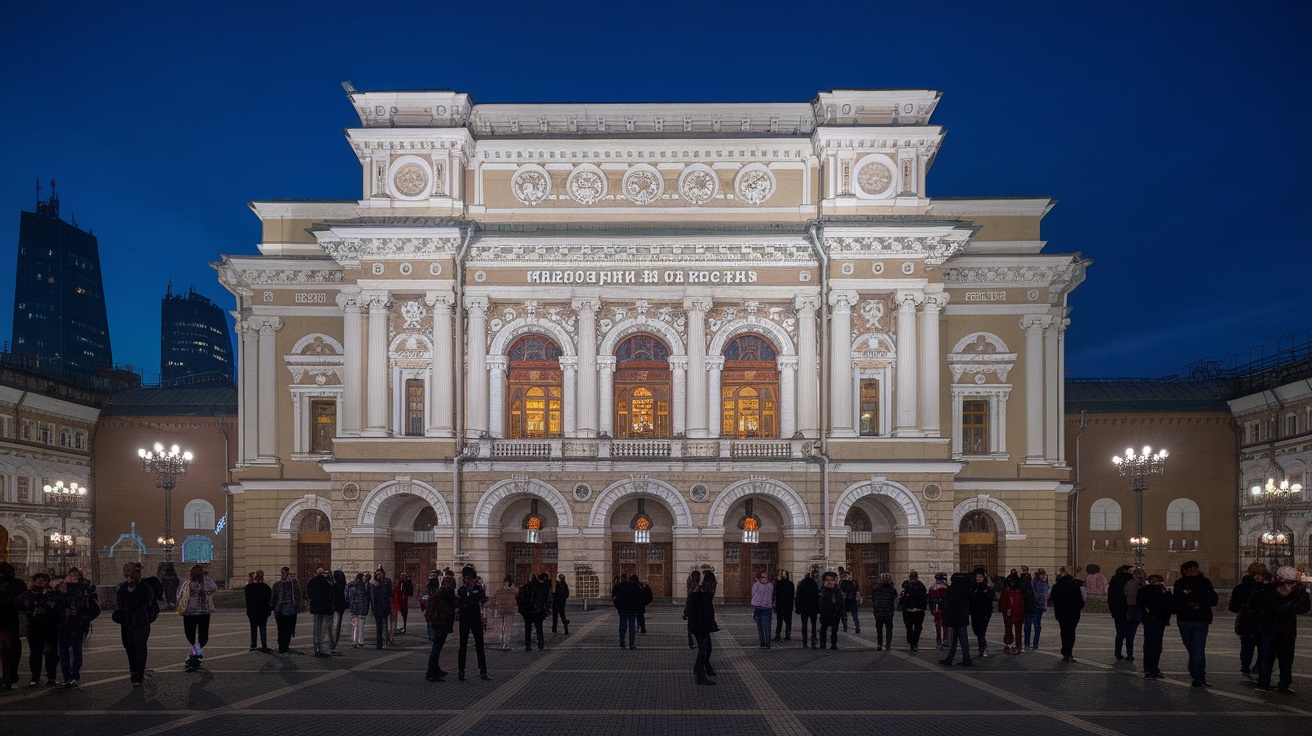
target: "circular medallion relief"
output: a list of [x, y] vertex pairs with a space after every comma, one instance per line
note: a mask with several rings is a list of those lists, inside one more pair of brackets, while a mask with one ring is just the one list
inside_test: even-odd
[[811, 279], [811, 273], [808, 271], [800, 271], [799, 274], [799, 282], [809, 282]]
[[399, 269], [401, 275], [405, 276], [409, 276], [413, 271], [412, 265], [408, 262], [404, 262], [400, 264]]
[[776, 187], [776, 182], [773, 173], [763, 164], [755, 163], [747, 166], [740, 170], [735, 179], [734, 188], [738, 198], [754, 205], [762, 204], [771, 197]]
[[883, 197], [889, 194], [893, 186], [894, 172], [886, 157], [876, 155], [867, 157], [858, 165], [855, 177], [859, 196], [866, 198], [876, 198]]
[[872, 265], [872, 273], [878, 275], [883, 273], [884, 269], [884, 263], [876, 261]]
[[692, 486], [690, 490], [690, 497], [695, 501], [700, 502], [704, 502], [708, 500], [710, 495], [708, 487], [705, 484], [699, 483]]
[[588, 485], [584, 483], [578, 483], [573, 490], [573, 496], [576, 501], [586, 501], [590, 498], [592, 491]]
[[383, 263], [375, 263], [371, 265], [371, 273], [374, 275], [383, 275], [385, 269]]
[[431, 276], [440, 276], [442, 272], [442, 265], [439, 263], [430, 263], [428, 270]]
[[622, 189], [623, 195], [638, 205], [646, 205], [660, 198], [663, 191], [664, 183], [663, 178], [658, 170], [648, 164], [637, 164], [629, 169], [622, 181]]
[[551, 187], [551, 178], [548, 172], [540, 166], [528, 164], [520, 167], [512, 177], [511, 182], [512, 193], [521, 202], [531, 206], [535, 206], [545, 200], [550, 193]]
[[603, 171], [594, 165], [588, 164], [583, 164], [574, 169], [569, 176], [566, 183], [566, 191], [571, 198], [582, 205], [588, 206], [594, 204], [604, 198], [608, 190], [608, 181]]
[[350, 501], [358, 499], [360, 492], [359, 485], [353, 482], [348, 482], [342, 486], [342, 494], [344, 499]]
[[941, 488], [936, 484], [928, 484], [923, 487], [922, 494], [927, 501], [935, 501], [941, 498], [942, 492]]
[[406, 163], [397, 168], [393, 176], [393, 184], [396, 192], [406, 197], [418, 197], [426, 193], [429, 183], [429, 177], [427, 171], [417, 163]]
[[482, 270], [479, 270], [474, 272], [474, 278], [476, 282], [481, 283], [485, 282], [487, 277], [486, 272]]
[[846, 262], [841, 265], [840, 269], [842, 274], [847, 275], [851, 275], [854, 273], [855, 267], [853, 263], [849, 262]]
[[715, 171], [705, 164], [691, 164], [681, 174], [678, 181], [679, 192], [683, 199], [693, 205], [702, 205], [712, 200], [719, 191], [719, 178]]
[[904, 262], [901, 267], [902, 273], [907, 275], [911, 275], [914, 271], [915, 267], [913, 262]]

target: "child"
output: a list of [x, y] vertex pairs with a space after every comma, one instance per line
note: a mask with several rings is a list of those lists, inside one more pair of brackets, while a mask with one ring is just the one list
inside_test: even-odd
[[836, 650], [838, 628], [841, 622], [845, 608], [845, 603], [842, 591], [838, 587], [838, 575], [832, 571], [826, 571], [823, 576], [823, 583], [820, 593], [820, 649], [826, 648], [826, 636], [828, 636], [830, 644], [829, 648]]

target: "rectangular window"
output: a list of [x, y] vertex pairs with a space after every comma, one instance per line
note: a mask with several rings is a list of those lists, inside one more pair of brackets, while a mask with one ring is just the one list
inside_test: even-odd
[[17, 489], [17, 501], [22, 503], [31, 501], [30, 494], [30, 478], [23, 476], [19, 476], [16, 483]]
[[20, 426], [20, 438], [29, 442], [32, 438], [32, 431], [31, 420], [23, 419]]
[[52, 425], [42, 423], [39, 424], [38, 437], [38, 441], [44, 444], [54, 444], [54, 430]]
[[335, 399], [311, 400], [311, 416], [312, 420], [311, 435], [311, 452], [328, 454], [332, 452], [337, 422], [336, 415], [337, 405]]
[[861, 379], [860, 384], [859, 408], [860, 428], [860, 436], [879, 436], [879, 379]]
[[987, 455], [990, 451], [988, 439], [989, 433], [989, 403], [985, 400], [972, 399], [962, 401], [962, 442], [963, 454], [972, 455]]
[[405, 435], [410, 436], [423, 436], [424, 406], [424, 388], [422, 379], [407, 379], [405, 383], [405, 399], [406, 403], [405, 418]]

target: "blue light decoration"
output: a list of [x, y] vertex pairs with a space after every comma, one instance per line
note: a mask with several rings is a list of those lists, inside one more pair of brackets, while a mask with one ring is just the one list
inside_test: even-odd
[[224, 528], [227, 522], [227, 515], [225, 514], [218, 522], [215, 528], [215, 535], [219, 534]]

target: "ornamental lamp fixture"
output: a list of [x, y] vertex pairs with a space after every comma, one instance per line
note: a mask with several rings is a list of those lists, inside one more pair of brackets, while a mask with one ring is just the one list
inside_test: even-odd
[[172, 562], [173, 540], [171, 534], [171, 492], [175, 486], [178, 478], [186, 474], [193, 459], [191, 451], [182, 452], [177, 444], [166, 450], [162, 444], [157, 442], [153, 446], [153, 451], [139, 449], [138, 455], [141, 460], [143, 472], [154, 474], [156, 478], [156, 487], [164, 490], [165, 500], [165, 515], [164, 534], [159, 541], [165, 548], [166, 562]]
[[1114, 456], [1113, 461], [1120, 477], [1130, 477], [1132, 490], [1137, 494], [1137, 526], [1135, 538], [1142, 539], [1144, 544], [1135, 546], [1136, 552], [1136, 565], [1141, 567], [1143, 552], [1147, 545], [1147, 539], [1144, 535], [1143, 526], [1143, 496], [1148, 487], [1148, 476], [1156, 474], [1163, 474], [1164, 464], [1168, 454], [1164, 448], [1153, 454], [1152, 447], [1144, 446], [1141, 454], [1136, 454], [1133, 448], [1126, 448], [1124, 456]]

